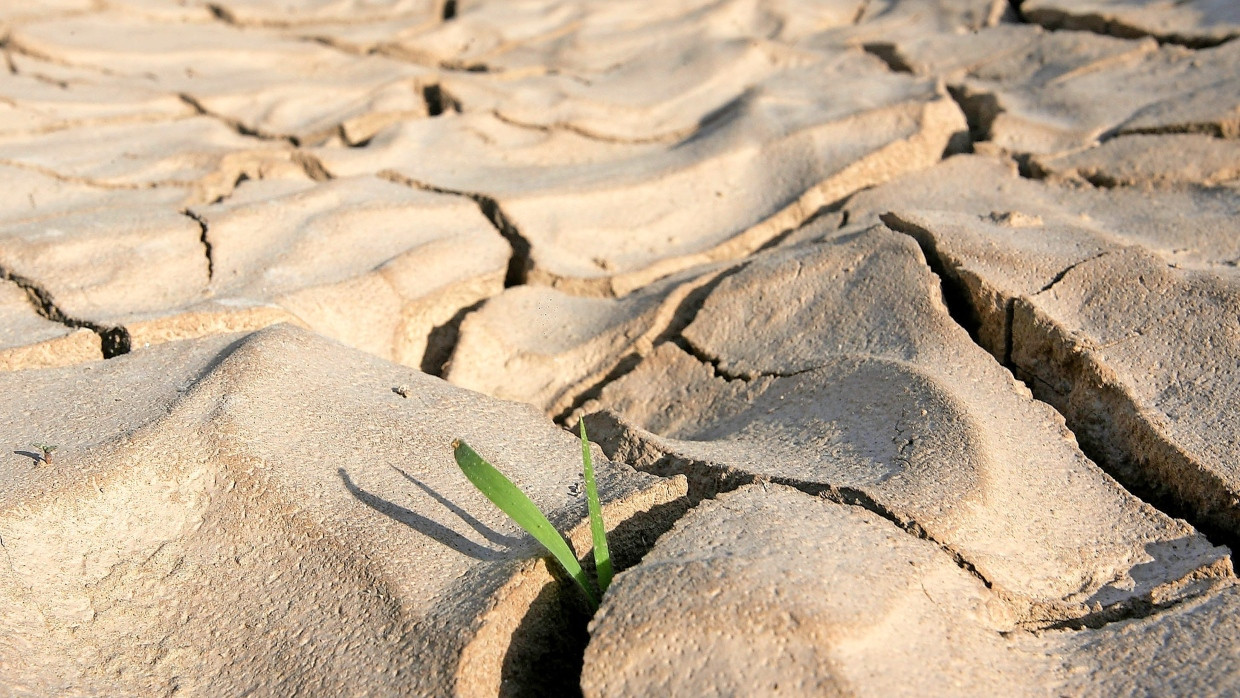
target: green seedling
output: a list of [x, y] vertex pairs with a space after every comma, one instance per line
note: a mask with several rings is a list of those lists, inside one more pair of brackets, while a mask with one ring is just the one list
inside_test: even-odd
[[42, 451], [42, 462], [46, 465], [51, 465], [52, 461], [52, 454], [59, 446], [36, 443], [32, 445]]
[[599, 606], [599, 595], [606, 591], [612, 579], [612, 567], [585, 427], [581, 421], [580, 428], [586, 489], [596, 565], [598, 594], [589, 582], [569, 543], [550, 523], [544, 514], [515, 484], [460, 439], [453, 441], [454, 458], [465, 476], [494, 504], [543, 545], [579, 586], [593, 608]]

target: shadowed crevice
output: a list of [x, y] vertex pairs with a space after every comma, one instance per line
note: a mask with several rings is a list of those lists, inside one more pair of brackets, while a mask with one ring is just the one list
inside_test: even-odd
[[969, 129], [970, 151], [973, 143], [989, 141], [994, 120], [1003, 110], [999, 103], [996, 95], [984, 92], [973, 92], [970, 87], [963, 85], [947, 85], [947, 92], [951, 98], [957, 105], [965, 117]]
[[867, 53], [883, 61], [892, 72], [914, 74], [914, 70], [910, 63], [900, 54], [898, 48], [895, 44], [887, 42], [870, 42], [862, 45], [862, 49]]
[[442, 378], [446, 372], [460, 337], [460, 328], [466, 317], [483, 306], [490, 299], [484, 299], [459, 310], [446, 322], [432, 329], [428, 335], [426, 349], [421, 360], [419, 368], [425, 373]]
[[1040, 8], [1018, 13], [1025, 23], [1036, 24], [1049, 31], [1080, 31], [1131, 40], [1151, 38], [1161, 45], [1177, 45], [1192, 49], [1203, 49], [1215, 47], [1233, 40], [1240, 34], [1232, 33], [1222, 37], [1187, 36], [1173, 32], [1164, 33], [1150, 30], [1128, 23], [1119, 18], [1108, 18], [1094, 12], [1083, 12], [1079, 13], [1053, 8]]
[[632, 352], [620, 358], [616, 363], [603, 377], [586, 387], [573, 398], [569, 405], [554, 417], [553, 421], [562, 426], [569, 426], [569, 421], [574, 413], [579, 410], [588, 402], [599, 397], [606, 386], [622, 378], [633, 371], [641, 362], [644, 357], [636, 352]]
[[899, 218], [888, 211], [880, 215], [880, 219], [888, 228], [911, 237], [918, 245], [928, 266], [939, 280], [942, 298], [951, 318], [966, 331], [973, 342], [978, 343], [978, 332], [981, 324], [980, 316], [971, 299], [966, 288], [947, 265], [944, 256], [940, 254], [935, 239], [929, 231]]
[[[195, 222], [200, 227], [200, 242], [204, 248], [204, 252], [207, 264], [207, 272], [208, 284], [213, 279], [214, 271], [213, 247], [209, 237], [208, 224], [205, 218], [199, 214], [189, 209], [185, 209], [180, 212]], [[238, 181], [242, 181], [239, 177]]]
[[[1071, 344], [1070, 333], [1056, 329], [1033, 337], [1015, 332], [1017, 306], [1027, 313], [1032, 306], [1027, 297], [1004, 298], [1005, 323], [1002, 329], [1003, 347], [996, 359], [1039, 400], [1061, 414], [1082, 453], [1119, 484], [1127, 493], [1169, 517], [1186, 521], [1212, 545], [1240, 550], [1240, 537], [1235, 522], [1240, 519], [1226, 503], [1226, 488], [1213, 475], [1196, 467], [1148, 421], [1143, 410], [1116, 386], [1098, 381], [1090, 356], [1069, 351], [1073, 365], [1049, 363], [1025, 367], [1012, 358], [1016, 351], [1033, 352], [1028, 341]], [[931, 232], [888, 213], [880, 217], [892, 229], [916, 239], [932, 272], [939, 278], [951, 318], [968, 332], [971, 339], [990, 352], [978, 339], [981, 309], [951, 262], [939, 249]], [[1165, 606], [1137, 599], [1127, 603], [1131, 608], [1106, 608], [1081, 620], [1065, 621], [1088, 627], [1157, 612]], [[1105, 252], [1073, 264], [1057, 273], [1038, 293], [1045, 293], [1063, 280], [1070, 271], [1109, 252]], [[1084, 398], [1099, 405], [1113, 405], [1111, 410], [1076, 412], [1070, 405]], [[1233, 558], [1230, 563], [1235, 571], [1238, 562]]]
[[[556, 582], [542, 588], [516, 627], [502, 663], [500, 696], [542, 698], [546, 696], [581, 696], [580, 681], [586, 647], [590, 638], [588, 628], [592, 615], [574, 584], [557, 565], [549, 565]], [[682, 497], [638, 513], [619, 523], [607, 535], [616, 573], [638, 564], [659, 538], [690, 510], [689, 499]], [[588, 577], [594, 575], [592, 555], [581, 561]]]
[[35, 312], [43, 318], [70, 328], [85, 328], [94, 332], [101, 338], [102, 356], [106, 359], [128, 353], [131, 347], [130, 336], [127, 329], [122, 326], [105, 325], [70, 316], [57, 306], [51, 292], [33, 280], [0, 266], [0, 278], [10, 281], [22, 288]]
[[455, 96], [443, 89], [442, 85], [436, 83], [423, 86], [422, 95], [427, 108], [428, 116], [437, 117], [449, 112], [458, 113], [462, 112], [462, 104]]
[[414, 188], [435, 193], [466, 197], [474, 201], [483, 215], [509, 244], [512, 251], [505, 277], [504, 288], [526, 285], [532, 266], [531, 245], [501, 208], [497, 200], [485, 193], [456, 190], [440, 187], [411, 178], [392, 170], [385, 170], [375, 175], [383, 179]]

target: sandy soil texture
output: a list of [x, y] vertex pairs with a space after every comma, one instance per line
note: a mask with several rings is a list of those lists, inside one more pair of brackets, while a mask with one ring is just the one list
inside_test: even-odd
[[[282, 0], [60, 0], [0, 5], [0, 685], [0, 696], [163, 696], [1234, 695], [1240, 691], [1240, 589], [1231, 552], [1240, 536], [1240, 6], [1229, 0]], [[464, 438], [529, 494], [589, 566], [591, 541], [575, 425], [589, 426], [617, 576], [596, 612], [536, 541], [486, 500], [453, 463], [451, 442]]]

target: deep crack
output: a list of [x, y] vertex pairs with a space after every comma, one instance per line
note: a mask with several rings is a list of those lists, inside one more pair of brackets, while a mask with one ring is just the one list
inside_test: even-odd
[[292, 161], [300, 167], [309, 179], [316, 182], [324, 182], [334, 179], [334, 175], [329, 171], [317, 157], [303, 150], [298, 149], [293, 151], [291, 155]]
[[51, 293], [41, 285], [29, 278], [13, 272], [0, 266], [0, 277], [12, 282], [22, 288], [35, 311], [43, 318], [70, 328], [86, 328], [100, 336], [103, 358], [107, 359], [130, 352], [131, 342], [127, 329], [122, 326], [111, 326], [71, 317], [58, 307]]
[[462, 105], [458, 99], [442, 88], [441, 84], [436, 83], [423, 86], [422, 95], [426, 105], [428, 116], [436, 117], [448, 112], [461, 113]]
[[1098, 137], [1099, 144], [1115, 138], [1132, 135], [1203, 135], [1222, 140], [1235, 140], [1240, 138], [1240, 118], [1230, 118], [1217, 121], [1205, 121], [1193, 123], [1183, 123], [1144, 127], [1117, 127], [1102, 134]]
[[929, 268], [939, 280], [943, 302], [953, 320], [965, 330], [974, 342], [978, 344], [978, 332], [981, 326], [980, 315], [968, 295], [967, 290], [957, 277], [953, 269], [948, 267], [944, 257], [938, 249], [936, 240], [929, 231], [901, 219], [889, 211], [878, 216], [882, 223], [892, 230], [909, 236], [917, 243]]
[[[1209, 544], [1240, 551], [1240, 535], [1198, 509], [1211, 506], [1214, 500], [1188, 501], [1169, 484], [1168, 479], [1189, 478], [1205, 492], [1216, 492], [1215, 497], [1224, 497], [1226, 489], [1213, 475], [1183, 464], [1155, 461], [1134, 452], [1125, 438], [1156, 445], [1163, 451], [1178, 453], [1178, 447], [1156, 434], [1138, 405], [1125, 398], [1115, 398], [1130, 414], [1129, 430], [1116, 426], [1117, 414], [1108, 414], [1102, 428], [1080, 423], [1065, 407], [1083, 379], [1089, 386], [1093, 400], [1102, 400], [1102, 392], [1109, 389], [1092, 373], [1084, 378], [1066, 369], [1070, 386], [1066, 394], [1038, 373], [1037, 367], [1020, 365], [1013, 358], [1015, 347], [1014, 315], [1017, 304], [1029, 305], [1030, 301], [1023, 296], [1004, 298], [1006, 321], [1003, 331], [1002, 365], [1036, 397], [1061, 415], [1083, 454], [1133, 497], [1170, 518], [1186, 520]], [[889, 213], [881, 217], [887, 226], [917, 241], [932, 272], [938, 276], [945, 296], [954, 299], [948, 306], [950, 315], [980, 347], [989, 351], [978, 339], [976, 329], [980, 312], [950, 260], [941, 253], [929, 231], [901, 220]], [[1144, 612], [1135, 606], [1131, 611], [1104, 609], [1096, 622], [1110, 622]], [[1057, 274], [1039, 293], [1050, 290], [1074, 268], [1108, 253], [1104, 252], [1071, 265]], [[1087, 352], [1080, 357], [1090, 372], [1093, 360]], [[1131, 434], [1132, 429], [1150, 433]], [[1231, 559], [1232, 569], [1236, 568], [1237, 560]], [[1159, 610], [1152, 606], [1149, 613]]]
[[180, 212], [195, 222], [200, 227], [200, 243], [202, 244], [207, 263], [207, 272], [208, 284], [212, 281], [214, 273], [214, 266], [213, 249], [212, 244], [209, 238], [208, 225], [206, 219], [199, 214], [190, 209], [185, 209]]
[[965, 117], [969, 130], [969, 135], [972, 143], [982, 142], [991, 140], [991, 131], [995, 118], [1003, 111], [996, 95], [985, 92], [973, 92], [968, 85], [947, 85], [947, 91], [949, 95], [956, 103]]
[[443, 378], [459, 339], [461, 325], [466, 317], [483, 306], [490, 299], [482, 299], [457, 311], [451, 318], [442, 324], [433, 328], [428, 335], [426, 349], [420, 364], [420, 369], [425, 373]]
[[782, 477], [769, 477], [734, 468], [725, 464], [688, 458], [667, 451], [636, 434], [617, 414], [604, 410], [584, 417], [590, 432], [609, 458], [622, 460], [639, 470], [665, 477], [683, 474], [689, 481], [689, 500], [692, 506], [747, 485], [768, 482], [793, 488], [811, 496], [824, 498], [837, 504], [863, 508], [887, 520], [908, 534], [932, 543], [949, 556], [958, 567], [977, 579], [988, 589], [993, 589], [993, 583], [959, 551], [937, 540], [915, 521], [901, 517], [860, 489]]
[[509, 244], [512, 251], [504, 281], [504, 288], [526, 285], [532, 265], [531, 245], [506, 215], [495, 198], [483, 193], [457, 190], [440, 187], [413, 179], [392, 170], [385, 170], [376, 175], [381, 178], [410, 187], [432, 192], [469, 198], [475, 202], [483, 215]]

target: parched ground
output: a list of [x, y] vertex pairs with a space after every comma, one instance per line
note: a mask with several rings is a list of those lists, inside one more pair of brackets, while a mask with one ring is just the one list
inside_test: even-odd
[[[1230, 550], [1240, 536], [1240, 5], [1232, 0], [167, 0], [49, 0], [0, 3], [0, 696], [446, 695], [1234, 695], [1240, 692], [1240, 591]], [[590, 427], [618, 576], [595, 613], [537, 543], [478, 494], [454, 464], [450, 443], [462, 437], [525, 489], [590, 565], [576, 423]]]

